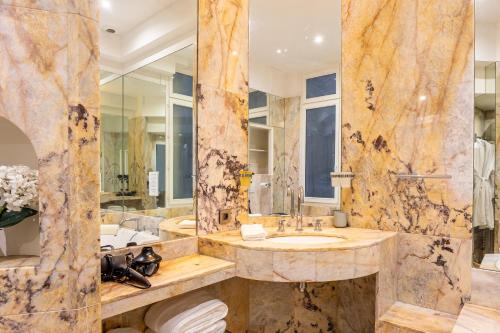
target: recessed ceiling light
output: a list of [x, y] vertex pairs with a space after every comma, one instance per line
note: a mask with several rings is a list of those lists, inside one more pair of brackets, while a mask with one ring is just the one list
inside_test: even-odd
[[281, 49], [277, 49], [276, 52], [277, 54], [281, 54], [282, 52], [282, 50]]
[[111, 27], [105, 27], [104, 30], [109, 33], [112, 34], [116, 33], [116, 29], [115, 29]]
[[109, 9], [111, 9], [111, 2], [108, 0], [101, 0], [101, 4], [102, 8]]
[[316, 35], [314, 38], [314, 42], [317, 44], [321, 44], [324, 40], [323, 36], [321, 35]]

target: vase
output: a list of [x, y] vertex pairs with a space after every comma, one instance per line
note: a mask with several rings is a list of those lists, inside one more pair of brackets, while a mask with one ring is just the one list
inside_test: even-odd
[[33, 209], [25, 207], [24, 207], [19, 211], [8, 211], [4, 210], [4, 211], [0, 213], [0, 228], [7, 228], [15, 225], [21, 222], [25, 219], [38, 213], [37, 212], [37, 211]]

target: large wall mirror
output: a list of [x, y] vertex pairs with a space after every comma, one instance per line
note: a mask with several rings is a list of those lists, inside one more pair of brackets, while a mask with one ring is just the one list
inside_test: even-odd
[[498, 80], [500, 71], [500, 2], [493, 0], [484, 0], [475, 2], [475, 82], [474, 105], [474, 173], [473, 230], [473, 266], [477, 268], [500, 271], [500, 252], [499, 235], [500, 203], [498, 202], [500, 186], [500, 149], [496, 146], [500, 141], [500, 133], [497, 129], [497, 124], [500, 114], [499, 92], [500, 84]]
[[249, 210], [252, 215], [286, 215], [291, 213], [291, 193], [304, 192], [306, 214], [329, 215], [340, 206], [340, 190], [331, 186], [330, 172], [340, 170], [340, 117], [341, 113], [340, 98], [340, 58], [341, 54], [340, 1], [319, 0], [309, 3], [307, 11], [300, 0], [250, 0], [249, 135], [249, 170], [253, 172], [252, 184], [249, 190]]
[[102, 221], [101, 230], [101, 245], [104, 250], [134, 245], [140, 245], [195, 235], [196, 228], [193, 205], [195, 124], [193, 109], [193, 100], [196, 48], [194, 43], [196, 39], [197, 0], [168, 0], [143, 2], [110, 0], [103, 10], [101, 21], [101, 114], [102, 118], [101, 135], [101, 195], [100, 200]]

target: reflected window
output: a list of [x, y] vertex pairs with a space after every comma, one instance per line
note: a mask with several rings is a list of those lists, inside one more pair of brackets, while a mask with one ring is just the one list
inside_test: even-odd
[[250, 120], [249, 121], [253, 123], [267, 125], [267, 116], [260, 116], [262, 117], [258, 117], [250, 118]]
[[267, 107], [267, 95], [265, 92], [259, 91], [256, 90], [249, 93], [249, 109], [252, 109], [263, 108]]
[[331, 185], [330, 174], [335, 168], [336, 116], [336, 104], [332, 105], [306, 109], [306, 130], [305, 153], [305, 192], [307, 197], [324, 198], [334, 198], [334, 191]]
[[192, 198], [193, 192], [192, 180], [193, 170], [193, 113], [191, 107], [184, 106], [173, 104], [173, 130], [172, 134], [173, 138], [173, 157], [172, 161], [173, 173], [173, 199], [185, 199]]
[[336, 73], [326, 75], [318, 76], [306, 79], [306, 99], [329, 96], [337, 94]]
[[182, 73], [176, 72], [173, 78], [173, 93], [187, 96], [192, 97], [193, 95], [193, 77]]

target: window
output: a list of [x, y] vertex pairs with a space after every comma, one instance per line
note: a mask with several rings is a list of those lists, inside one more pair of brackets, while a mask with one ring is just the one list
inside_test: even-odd
[[301, 143], [302, 149], [301, 177], [305, 192], [306, 201], [311, 202], [339, 205], [339, 191], [331, 186], [330, 172], [339, 170], [340, 158], [340, 100], [337, 87], [337, 73], [331, 72], [304, 78], [304, 89], [301, 121], [302, 125]]
[[254, 117], [249, 119], [250, 122], [260, 124], [267, 125], [267, 116], [257, 116], [259, 117]]
[[194, 134], [193, 101], [193, 77], [187, 74], [176, 72], [172, 79], [170, 87], [169, 106], [169, 116], [167, 121], [169, 137], [168, 158], [168, 179], [167, 183], [172, 185], [168, 187], [168, 206], [183, 205], [192, 203], [193, 199], [193, 177], [194, 171], [193, 152]]
[[174, 76], [173, 77], [173, 93], [176, 94], [192, 97], [193, 95], [193, 77], [182, 73], [176, 72]]
[[268, 97], [266, 93], [264, 92], [256, 90], [249, 93], [249, 109], [253, 111], [255, 109], [262, 109], [266, 108], [267, 110], [268, 101]]
[[193, 173], [193, 113], [191, 107], [173, 104], [173, 121], [172, 125], [173, 129], [172, 133], [173, 149], [172, 170], [173, 168], [173, 199], [191, 199], [193, 195], [192, 177]]
[[305, 194], [308, 197], [325, 198], [334, 198], [334, 193], [330, 179], [330, 173], [335, 167], [335, 130], [336, 104], [327, 106], [310, 108], [306, 108], [306, 128], [305, 185]]
[[313, 77], [306, 79], [306, 99], [336, 95], [336, 73], [328, 74], [320, 76]]

